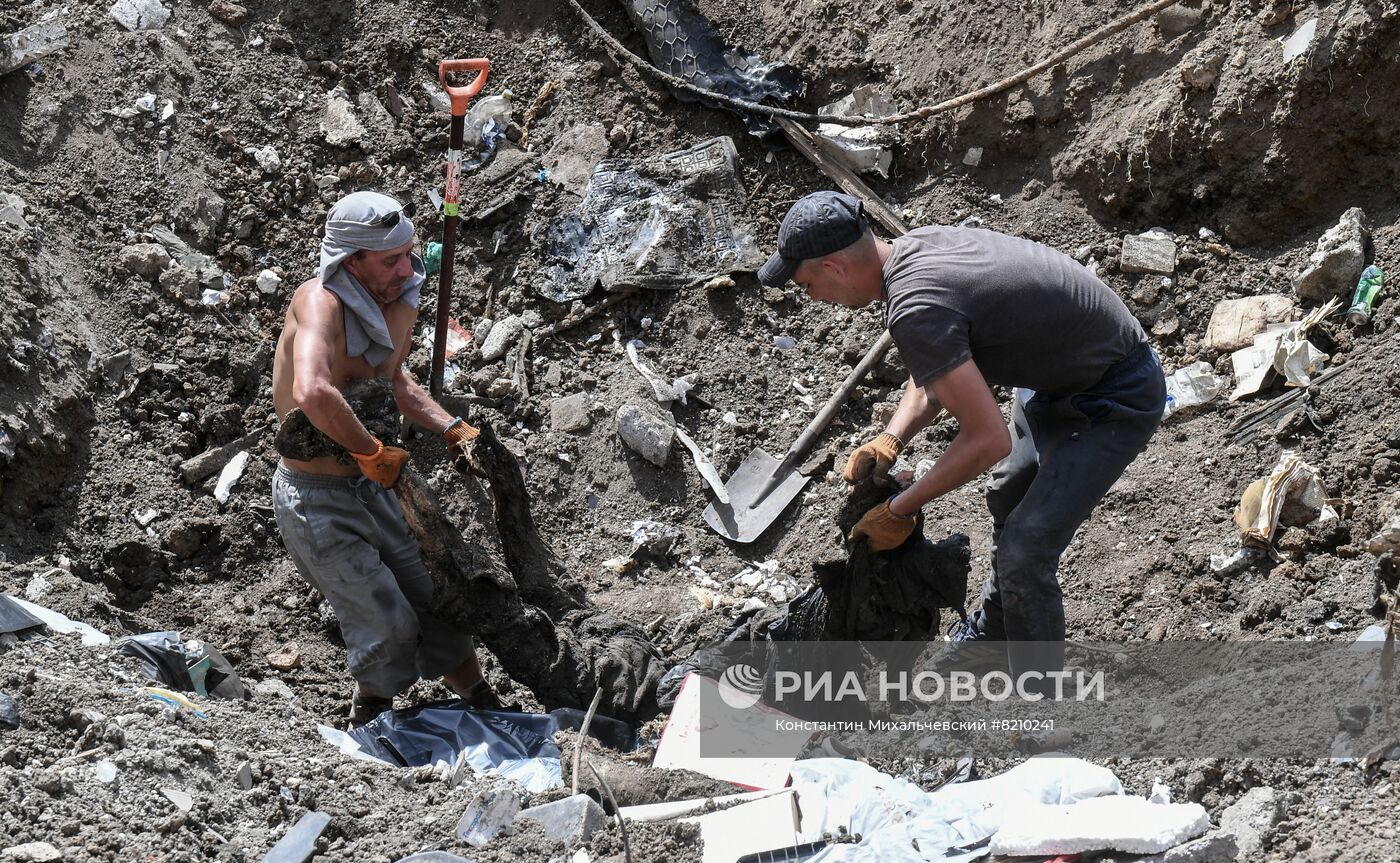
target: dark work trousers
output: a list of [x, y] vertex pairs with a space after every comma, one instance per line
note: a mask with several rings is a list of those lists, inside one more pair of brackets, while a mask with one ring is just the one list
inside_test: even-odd
[[1018, 663], [1015, 649], [1009, 658], [1014, 673], [1031, 667], [1058, 671], [1062, 664], [1065, 617], [1062, 592], [1057, 577], [1058, 562], [1077, 529], [1147, 443], [1160, 422], [1165, 403], [1164, 375], [1156, 354], [1146, 342], [1108, 370], [1100, 381], [1081, 393], [1055, 399], [1017, 389], [1010, 424], [1012, 452], [993, 468], [985, 497], [993, 520], [991, 572], [983, 590], [981, 610], [972, 617], [977, 639], [1060, 643], [1026, 648], [1027, 654]]

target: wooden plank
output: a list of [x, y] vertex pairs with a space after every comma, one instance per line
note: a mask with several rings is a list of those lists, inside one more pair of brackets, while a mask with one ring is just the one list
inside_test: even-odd
[[858, 198], [863, 202], [865, 211], [872, 219], [896, 236], [901, 236], [909, 232], [909, 228], [898, 214], [857, 176], [845, 166], [829, 156], [821, 147], [811, 132], [793, 121], [785, 118], [775, 117], [775, 121], [783, 130], [794, 147], [811, 161], [848, 194]]

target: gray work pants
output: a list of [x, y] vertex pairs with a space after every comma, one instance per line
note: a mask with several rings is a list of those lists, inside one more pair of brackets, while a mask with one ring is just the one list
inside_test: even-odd
[[[1144, 344], [1109, 369], [1100, 382], [1081, 393], [1053, 400], [1018, 389], [1010, 423], [1013, 451], [993, 469], [985, 497], [993, 520], [991, 573], [983, 588], [981, 610], [971, 618], [978, 639], [1024, 642], [1064, 642], [1065, 612], [1057, 572], [1059, 560], [1077, 529], [1147, 443], [1160, 421], [1165, 403], [1165, 383], [1160, 363], [1149, 345]], [[1035, 649], [1038, 659], [1019, 662], [1013, 654], [1011, 665], [1017, 672], [1026, 667], [1059, 667], [1051, 653], [1062, 655], [1062, 646]]]
[[280, 465], [273, 475], [272, 496], [276, 519], [285, 547], [302, 577], [329, 600], [342, 630], [350, 673], [367, 695], [392, 698], [420, 678], [433, 679], [455, 670], [474, 653], [473, 640], [456, 625], [433, 614], [433, 580], [422, 563], [420, 545], [407, 528], [396, 494], [361, 476], [352, 478], [306, 474]]

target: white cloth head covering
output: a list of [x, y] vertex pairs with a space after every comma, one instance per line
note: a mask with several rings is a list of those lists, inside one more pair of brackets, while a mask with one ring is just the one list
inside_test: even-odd
[[[375, 298], [341, 264], [358, 250], [382, 251], [399, 247], [414, 239], [414, 227], [397, 200], [391, 197], [374, 192], [362, 191], [347, 195], [334, 205], [328, 215], [320, 252], [318, 275], [323, 286], [341, 298], [345, 308], [347, 354], [352, 357], [363, 355], [370, 364], [377, 367], [392, 355], [394, 346], [383, 315]], [[411, 254], [413, 273], [405, 283], [398, 300], [416, 309], [426, 274], [422, 259], [416, 254]], [[400, 214], [393, 226], [368, 224], [377, 218], [395, 212]]]

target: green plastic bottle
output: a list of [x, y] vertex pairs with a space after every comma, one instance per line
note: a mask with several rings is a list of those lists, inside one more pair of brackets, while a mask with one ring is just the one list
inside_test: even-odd
[[1384, 276], [1381, 267], [1372, 265], [1365, 268], [1359, 280], [1353, 296], [1352, 303], [1346, 314], [1347, 321], [1354, 326], [1362, 326], [1369, 321], [1377, 298], [1383, 286]]

